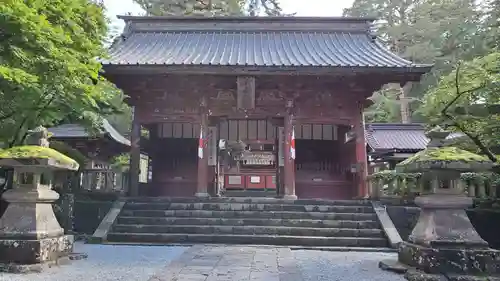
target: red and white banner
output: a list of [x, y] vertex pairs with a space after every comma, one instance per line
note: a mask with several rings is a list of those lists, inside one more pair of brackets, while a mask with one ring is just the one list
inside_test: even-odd
[[290, 158], [295, 160], [296, 156], [295, 149], [295, 131], [294, 126], [292, 126], [292, 130], [290, 142]]
[[198, 153], [198, 157], [201, 159], [203, 159], [204, 149], [204, 136], [202, 127], [200, 127], [200, 135], [199, 140]]

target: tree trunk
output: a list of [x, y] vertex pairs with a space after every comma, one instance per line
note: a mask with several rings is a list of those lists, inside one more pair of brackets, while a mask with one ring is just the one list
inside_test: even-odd
[[411, 83], [409, 82], [404, 85], [404, 86], [400, 87], [400, 91], [399, 98], [400, 103], [401, 121], [404, 125], [405, 124], [411, 123], [411, 115], [409, 105], [409, 100], [407, 97], [407, 93], [410, 91], [411, 87]]

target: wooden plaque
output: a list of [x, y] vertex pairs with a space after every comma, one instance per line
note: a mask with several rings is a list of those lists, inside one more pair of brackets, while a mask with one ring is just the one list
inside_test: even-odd
[[239, 109], [255, 109], [255, 78], [248, 76], [238, 76], [237, 79], [237, 104]]

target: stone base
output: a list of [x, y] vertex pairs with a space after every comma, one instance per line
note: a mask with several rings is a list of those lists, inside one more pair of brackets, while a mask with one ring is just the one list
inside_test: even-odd
[[0, 263], [0, 272], [4, 272], [9, 273], [18, 274], [39, 273], [44, 271], [45, 269], [57, 266], [69, 264], [71, 261], [87, 259], [85, 258], [89, 257], [85, 254], [77, 253], [73, 253], [66, 256], [62, 257], [56, 260], [42, 263], [34, 264], [14, 264]]
[[420, 271], [403, 264], [396, 260], [385, 260], [380, 262], [379, 263], [379, 267], [383, 270], [393, 272], [399, 274], [404, 274], [405, 278], [410, 281], [486, 281], [500, 281], [500, 276], [487, 276], [483, 275], [477, 276], [471, 275], [449, 274], [431, 274]]
[[460, 275], [446, 274], [448, 275], [436, 274], [429, 274], [421, 272], [414, 270], [408, 270], [405, 275], [405, 279], [409, 281], [500, 281], [500, 277], [496, 276], [484, 276]]
[[446, 248], [430, 248], [406, 242], [400, 244], [398, 255], [398, 261], [401, 263], [430, 274], [438, 274], [445, 273], [450, 274], [483, 276], [496, 275], [500, 274], [500, 251], [487, 248], [473, 249], [465, 246], [454, 248], [450, 247]]
[[58, 260], [62, 257], [67, 256], [73, 252], [73, 245], [74, 239], [72, 235], [63, 235], [63, 236], [52, 238], [48, 238], [37, 240], [22, 240], [8, 239], [0, 240], [0, 263], [7, 264], [26, 264], [24, 265], [44, 263]]
[[379, 262], [379, 268], [383, 270], [393, 272], [398, 274], [402, 274], [406, 273], [409, 269], [409, 267], [401, 263], [396, 260], [384, 260]]
[[296, 200], [299, 198], [295, 195], [285, 195], [284, 194], [283, 199], [288, 200]]

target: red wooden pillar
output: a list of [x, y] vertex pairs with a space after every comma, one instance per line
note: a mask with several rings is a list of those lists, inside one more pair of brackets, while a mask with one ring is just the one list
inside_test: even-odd
[[367, 157], [366, 144], [365, 133], [364, 112], [363, 114], [364, 106], [360, 103], [360, 109], [356, 123], [354, 128], [356, 137], [355, 148], [356, 159], [357, 177], [357, 181], [358, 189], [357, 196], [361, 198], [365, 197], [368, 193], [368, 184], [367, 180], [368, 170]]
[[208, 150], [207, 146], [208, 132], [208, 115], [206, 105], [206, 101], [203, 97], [200, 108], [201, 113], [200, 116], [200, 133], [203, 137], [198, 138], [203, 151], [201, 159], [198, 155], [197, 189], [195, 195], [197, 197], [209, 197], [208, 190], [208, 183], [207, 179], [208, 171]]
[[129, 163], [130, 169], [129, 167], [130, 174], [129, 187], [128, 196], [139, 196], [139, 184], [140, 162], [140, 149], [141, 127], [137, 116], [137, 112], [135, 108], [133, 108], [133, 118], [131, 132], [131, 149], [130, 154]]
[[293, 105], [293, 101], [287, 101], [286, 108], [287, 106], [287, 113], [284, 119], [284, 134], [285, 138], [284, 163], [284, 199], [297, 199], [295, 192], [295, 163], [294, 159], [292, 159], [290, 151], [293, 127], [293, 111], [292, 113]]

